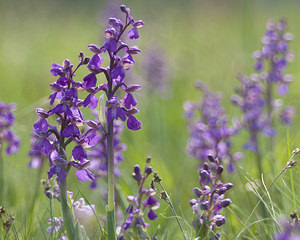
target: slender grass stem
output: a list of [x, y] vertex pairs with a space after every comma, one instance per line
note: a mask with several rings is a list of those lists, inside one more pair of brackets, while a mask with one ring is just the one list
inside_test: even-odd
[[[295, 191], [294, 187], [293, 176], [292, 169], [289, 170], [290, 173], [290, 177], [291, 187], [293, 198], [293, 205], [295, 211], [297, 206], [297, 203], [296, 205]], [[288, 158], [290, 158], [290, 151], [291, 153], [290, 148], [289, 133], [289, 129], [287, 129], [287, 150]]]
[[166, 201], [169, 205], [176, 219], [181, 231], [183, 236], [185, 240], [187, 240], [187, 239], [184, 232], [183, 228], [179, 219], [179, 217], [176, 212], [176, 211], [168, 194], [160, 182], [159, 183], [159, 184], [165, 194], [166, 198], [165, 201], [166, 199]]
[[62, 210], [64, 223], [65, 228], [67, 232], [67, 235], [69, 239], [74, 239], [75, 231], [75, 223], [74, 216], [72, 210], [68, 203], [69, 202], [68, 199], [67, 190], [66, 181], [59, 183], [60, 191], [60, 197]]
[[[288, 168], [292, 168], [295, 165], [296, 161], [297, 160], [294, 160], [295, 155], [299, 154], [300, 153], [300, 149], [295, 149], [297, 150], [294, 150], [289, 160], [286, 165], [283, 169], [276, 177], [271, 183], [266, 190], [269, 191], [274, 184]], [[253, 215], [256, 209], [263, 199], [264, 196], [268, 194], [264, 193], [261, 198], [260, 198], [247, 219], [244, 224], [246, 226], [250, 219]], [[244, 231], [244, 230], [245, 229], [241, 230]]]
[[113, 121], [111, 121], [108, 125], [107, 149], [108, 153], [108, 195], [107, 214], [107, 229], [108, 239], [111, 240], [115, 240], [116, 238], [115, 214], [114, 209], [115, 209], [115, 205], [114, 198], [115, 198], [114, 193], [115, 186], [114, 179], [114, 159], [113, 138]]
[[31, 228], [33, 214], [35, 206], [36, 200], [38, 199], [39, 193], [41, 189], [40, 188], [41, 180], [41, 176], [43, 172], [44, 167], [43, 169], [44, 164], [43, 164], [45, 159], [42, 157], [41, 161], [41, 165], [39, 169], [38, 167], [38, 171], [36, 177], [34, 192], [32, 199], [28, 208], [27, 213], [29, 224], [29, 228]]

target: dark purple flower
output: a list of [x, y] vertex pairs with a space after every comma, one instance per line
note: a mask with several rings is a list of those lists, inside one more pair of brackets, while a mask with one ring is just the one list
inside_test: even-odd
[[216, 232], [218, 227], [222, 226], [225, 222], [225, 217], [220, 214], [221, 210], [231, 204], [231, 200], [227, 198], [224, 200], [224, 195], [227, 191], [233, 187], [232, 183], [223, 184], [220, 179], [222, 172], [218, 169], [223, 169], [218, 160], [219, 159], [214, 158], [214, 160], [210, 159], [210, 162], [205, 162], [201, 167], [199, 171], [200, 173], [200, 179], [202, 179], [201, 172], [203, 176], [204, 171], [205, 178], [209, 178], [211, 181], [207, 182], [203, 181], [200, 181], [200, 188], [197, 187], [193, 189], [193, 193], [197, 199], [190, 200], [190, 204], [192, 207], [194, 215], [194, 220], [193, 225], [196, 231], [196, 236], [198, 237], [210, 239], [207, 235], [210, 233], [205, 231], [200, 231], [203, 224], [207, 225], [206, 227], [212, 231], [212, 232]]
[[127, 123], [127, 127], [130, 129], [136, 131], [134, 130], [138, 130], [140, 129], [142, 124], [141, 123], [139, 120], [134, 117], [135, 116], [130, 115], [128, 118]]
[[[148, 210], [147, 217], [152, 221], [156, 220], [158, 217], [154, 210], [159, 208], [160, 204], [159, 205], [159, 200], [154, 197], [156, 193], [155, 189], [149, 188], [151, 189], [145, 189], [144, 186], [145, 181], [148, 177], [152, 173], [146, 170], [148, 169], [152, 169], [149, 165], [151, 157], [146, 160], [146, 164], [143, 174], [139, 165], [134, 165], [134, 170], [132, 174], [133, 177], [137, 182], [139, 189], [141, 189], [136, 196], [128, 196], [127, 199], [129, 205], [126, 211], [127, 215], [125, 222], [121, 227], [121, 230], [119, 240], [127, 237], [128, 236], [137, 236], [138, 238], [145, 239], [145, 233], [146, 229], [150, 224], [146, 223], [143, 217]], [[136, 231], [133, 230], [136, 229]]]

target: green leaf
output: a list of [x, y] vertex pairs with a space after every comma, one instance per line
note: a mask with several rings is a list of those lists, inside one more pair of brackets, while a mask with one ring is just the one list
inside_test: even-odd
[[106, 108], [105, 99], [105, 95], [103, 94], [99, 97], [98, 104], [98, 115], [99, 121], [103, 128], [106, 133], [107, 133], [107, 124], [105, 112]]
[[78, 221], [76, 221], [75, 231], [74, 240], [83, 240], [82, 233], [81, 234], [81, 229], [80, 225]]

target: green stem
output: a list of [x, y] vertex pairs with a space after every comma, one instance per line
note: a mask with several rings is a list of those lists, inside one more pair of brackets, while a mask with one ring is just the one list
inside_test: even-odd
[[[296, 205], [295, 192], [293, 180], [293, 175], [291, 167], [290, 169], [290, 178], [291, 186], [293, 197], [293, 205], [295, 211], [296, 209]], [[289, 133], [289, 127], [287, 130], [287, 151], [288, 157], [290, 160], [291, 155], [290, 157], [290, 151], [291, 153], [290, 148]]]
[[258, 137], [256, 134], [256, 148], [257, 152], [255, 153], [256, 157], [256, 160], [259, 172], [258, 179], [261, 179], [263, 173], [262, 164], [262, 159], [260, 150], [258, 141]]
[[185, 240], [187, 240], [185, 234], [183, 230], [183, 228], [180, 221], [179, 222], [179, 218], [174, 207], [168, 194], [165, 190], [161, 183], [159, 182], [160, 187], [162, 188], [163, 192], [165, 192], [167, 198], [167, 202], [169, 205], [176, 219], [181, 231], [183, 236]]
[[108, 153], [108, 195], [107, 214], [107, 229], [108, 239], [111, 240], [115, 240], [116, 238], [115, 214], [114, 209], [115, 209], [114, 194], [115, 185], [114, 180], [114, 159], [113, 138], [113, 121], [111, 121], [108, 125], [107, 149]]
[[32, 199], [32, 200], [29, 207], [27, 211], [27, 215], [29, 220], [29, 227], [31, 227], [33, 214], [36, 201], [39, 195], [40, 189], [41, 180], [41, 176], [43, 172], [44, 161], [45, 161], [44, 157], [42, 157], [41, 161], [41, 165], [39, 169], [38, 167], [38, 173], [37, 173], [35, 185], [34, 192]]
[[4, 197], [4, 175], [3, 177], [4, 172], [3, 155], [3, 147], [1, 143], [0, 146], [0, 205], [4, 206], [3, 205]]
[[65, 228], [67, 232], [67, 235], [69, 239], [74, 239], [75, 231], [75, 223], [74, 216], [72, 210], [68, 203], [69, 202], [68, 199], [67, 191], [66, 180], [63, 182], [59, 182], [60, 192], [60, 198], [63, 216], [64, 224]]

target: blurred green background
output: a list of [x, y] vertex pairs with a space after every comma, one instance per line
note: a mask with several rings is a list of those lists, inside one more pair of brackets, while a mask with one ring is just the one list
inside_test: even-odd
[[[120, 166], [122, 176], [118, 181], [125, 194], [133, 195], [137, 189], [131, 177], [132, 168], [137, 163], [143, 165], [147, 156], [152, 156], [152, 165], [161, 176], [165, 187], [169, 193], [179, 214], [186, 219], [185, 229], [191, 232], [192, 210], [189, 205], [189, 200], [193, 198], [192, 188], [198, 185], [198, 175], [196, 169], [198, 161], [187, 156], [185, 149], [188, 137], [187, 122], [184, 117], [182, 105], [187, 100], [200, 101], [201, 95], [194, 87], [194, 82], [199, 79], [207, 82], [213, 91], [222, 92], [224, 105], [230, 117], [239, 116], [239, 110], [230, 104], [230, 97], [239, 83], [235, 76], [238, 71], [247, 75], [253, 72], [252, 52], [260, 48], [260, 41], [268, 18], [276, 20], [285, 16], [289, 24], [289, 32], [294, 33], [295, 39], [291, 44], [291, 49], [295, 52], [296, 61], [290, 64], [287, 72], [293, 74], [295, 81], [291, 84], [290, 93], [284, 100], [286, 104], [292, 105], [300, 112], [298, 101], [300, 84], [298, 80], [300, 76], [298, 54], [300, 46], [300, 29], [298, 25], [300, 21], [300, 1], [258, 0], [175, 0], [171, 1], [151, 0], [127, 0], [121, 2], [131, 8], [132, 15], [137, 19], [143, 19], [146, 25], [140, 31], [140, 39], [131, 43], [139, 46], [142, 51], [135, 59], [137, 64], [132, 70], [130, 82], [150, 84], [145, 82], [142, 63], [144, 58], [143, 52], [154, 51], [156, 46], [160, 46], [165, 55], [164, 66], [168, 71], [167, 91], [160, 93], [146, 87], [137, 95], [140, 111], [138, 116], [143, 124], [141, 130], [134, 132], [125, 129], [121, 139], [128, 145], [124, 161]], [[25, 222], [26, 209], [33, 193], [37, 170], [27, 168], [31, 128], [36, 119], [35, 108], [45, 105], [50, 92], [49, 84], [56, 79], [50, 75], [51, 62], [60, 63], [67, 58], [73, 63], [77, 63], [77, 55], [81, 50], [88, 56], [92, 56], [87, 47], [91, 43], [101, 45], [106, 24], [105, 19], [115, 10], [108, 8], [116, 4], [108, 1], [49, 0], [5, 1], [1, 0], [0, 5], [0, 83], [1, 89], [0, 100], [4, 102], [14, 102], [18, 103], [16, 132], [21, 137], [22, 145], [19, 153], [5, 158], [5, 166], [7, 199], [6, 206], [16, 216], [15, 227], [21, 239], [43, 239], [49, 216], [49, 200], [41, 193], [35, 209], [33, 225], [30, 231]], [[255, 160], [251, 153], [246, 153], [241, 163], [239, 173], [225, 176], [224, 181], [234, 182], [235, 186], [230, 195], [233, 201], [232, 209], [224, 211], [228, 221], [222, 229], [223, 239], [234, 239], [243, 228], [243, 223], [259, 199], [250, 191], [246, 191], [247, 175], [256, 176]], [[266, 185], [270, 183], [285, 165], [288, 158], [286, 135], [290, 132], [289, 149], [299, 146], [299, 128], [300, 114], [297, 114], [290, 130], [278, 125], [275, 153], [265, 155]], [[270, 193], [276, 210], [276, 217], [281, 214], [288, 215], [295, 208], [290, 191], [290, 176], [287, 172], [278, 182]], [[106, 188], [105, 179], [100, 184], [101, 191], [91, 191], [87, 183], [80, 183], [74, 178], [68, 189], [76, 193], [82, 190], [92, 204], [96, 204], [97, 214], [104, 214], [104, 201], [102, 195]], [[168, 239], [181, 239], [180, 231], [167, 205], [162, 202], [160, 210], [160, 220], [153, 224], [152, 233], [159, 224], [162, 233], [168, 231]], [[273, 229], [272, 220], [262, 221], [267, 227], [263, 230], [256, 224], [251, 225], [251, 231], [262, 239], [271, 238]], [[234, 151], [241, 151], [241, 147], [246, 140], [247, 134], [234, 138]], [[298, 177], [299, 168], [295, 167], [294, 179], [296, 200], [300, 193]], [[77, 81], [88, 73], [86, 69], [78, 74]], [[246, 231], [241, 234], [247, 239], [250, 233]], [[255, 222], [259, 217], [255, 215], [250, 222]], [[46, 179], [47, 166], [42, 173]]]

